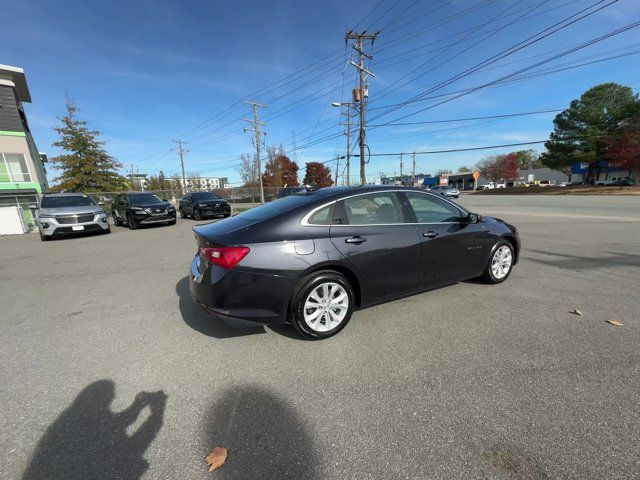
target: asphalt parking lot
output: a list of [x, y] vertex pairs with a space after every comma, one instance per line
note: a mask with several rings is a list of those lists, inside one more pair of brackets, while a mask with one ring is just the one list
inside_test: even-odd
[[[193, 304], [188, 293], [188, 266], [195, 249], [191, 220], [179, 220], [177, 226], [129, 230], [119, 227], [111, 234], [41, 243], [38, 234], [0, 238], [0, 416], [1, 470], [3, 478], [91, 479], [95, 478], [158, 479], [325, 479], [404, 478], [588, 479], [637, 478], [640, 467], [640, 197], [462, 196], [461, 203], [478, 213], [499, 216], [519, 226], [524, 248], [519, 262], [508, 281], [495, 287], [469, 281], [357, 312], [341, 334], [323, 342], [302, 341], [289, 329], [215, 321]], [[217, 444], [229, 448], [227, 464], [212, 474], [207, 473], [203, 457]], [[623, 322], [623, 328], [604, 323], [611, 318]], [[579, 308], [583, 317], [568, 313]]]

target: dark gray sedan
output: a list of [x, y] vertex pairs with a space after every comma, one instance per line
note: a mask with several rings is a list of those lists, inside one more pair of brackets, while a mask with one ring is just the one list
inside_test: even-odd
[[445, 198], [418, 189], [374, 186], [358, 187], [334, 187], [288, 196], [221, 221], [194, 227], [198, 250], [191, 264], [190, 287], [193, 298], [215, 315], [269, 323], [290, 322], [300, 335], [313, 339], [326, 338], [339, 332], [347, 324], [354, 310], [467, 279], [478, 277], [489, 283], [500, 283], [507, 279], [518, 258], [520, 243], [516, 228], [498, 219], [480, 216]]

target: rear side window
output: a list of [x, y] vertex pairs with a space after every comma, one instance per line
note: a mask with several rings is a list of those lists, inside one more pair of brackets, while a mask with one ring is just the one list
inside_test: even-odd
[[330, 225], [332, 220], [335, 203], [333, 203], [318, 210], [310, 216], [308, 220], [308, 224], [313, 225]]
[[404, 223], [403, 213], [395, 193], [375, 193], [348, 198], [342, 201], [342, 208], [348, 222], [342, 222], [351, 225], [374, 225], [397, 224]]
[[311, 201], [315, 198], [310, 198], [308, 194], [299, 194], [295, 195], [292, 195], [269, 202], [257, 207], [245, 211], [236, 216], [248, 220], [262, 220], [285, 212], [293, 209]]
[[460, 210], [448, 202], [439, 198], [426, 194], [414, 192], [406, 192], [406, 195], [415, 213], [418, 223], [431, 223], [454, 222], [459, 222], [462, 217]]

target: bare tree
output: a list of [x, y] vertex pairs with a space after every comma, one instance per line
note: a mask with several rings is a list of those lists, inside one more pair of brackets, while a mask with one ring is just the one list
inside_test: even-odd
[[240, 158], [241, 162], [237, 169], [239, 175], [242, 180], [244, 187], [257, 187], [259, 184], [259, 178], [257, 168], [257, 163], [254, 155], [242, 154]]

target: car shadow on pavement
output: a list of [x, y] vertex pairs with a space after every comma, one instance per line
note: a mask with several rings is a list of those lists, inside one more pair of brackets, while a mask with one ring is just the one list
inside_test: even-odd
[[[149, 465], [143, 455], [162, 427], [166, 398], [164, 392], [140, 392], [130, 406], [122, 412], [112, 412], [110, 406], [115, 396], [115, 384], [110, 380], [100, 380], [89, 385], [79, 393], [74, 401], [55, 421], [42, 436], [23, 475], [22, 480], [82, 480], [104, 478], [115, 478], [133, 480], [141, 478]], [[149, 413], [143, 421], [137, 419], [148, 408]], [[127, 432], [135, 423], [136, 427], [132, 433]]]
[[224, 319], [210, 315], [194, 301], [191, 297], [189, 289], [189, 277], [185, 275], [176, 285], [176, 292], [179, 298], [179, 309], [184, 322], [190, 327], [199, 332], [205, 335], [218, 338], [229, 338], [266, 333], [265, 327], [259, 324], [247, 321]]
[[220, 471], [221, 477], [228, 480], [265, 479], [301, 479], [312, 480], [321, 477], [319, 470], [319, 448], [315, 445], [303, 419], [286, 401], [262, 387], [249, 385], [232, 388], [224, 393], [206, 416], [202, 448], [203, 458], [214, 446], [222, 446], [228, 449], [228, 459]]
[[612, 252], [612, 255], [593, 257], [595, 256], [581, 256], [555, 253], [546, 251], [534, 250], [528, 250], [530, 252], [545, 256], [546, 258], [527, 257], [527, 259], [536, 263], [572, 270], [590, 269], [607, 268], [623, 266], [633, 266], [640, 267], [640, 255], [624, 254]]

